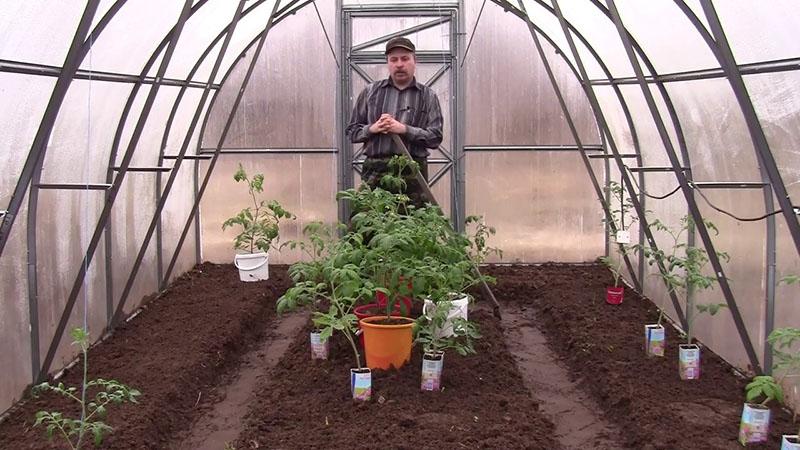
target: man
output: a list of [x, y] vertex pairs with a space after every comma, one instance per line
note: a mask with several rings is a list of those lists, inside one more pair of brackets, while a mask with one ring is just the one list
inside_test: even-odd
[[[437, 148], [441, 144], [443, 135], [443, 119], [438, 98], [432, 89], [417, 81], [415, 77], [416, 62], [415, 45], [406, 37], [394, 37], [387, 42], [385, 51], [389, 78], [371, 83], [361, 92], [355, 104], [346, 133], [353, 143], [364, 143], [366, 159], [363, 165], [362, 180], [373, 188], [380, 185], [380, 179], [388, 172], [387, 162], [394, 155], [402, 154], [393, 141], [392, 134], [399, 135], [413, 158], [420, 166], [420, 171], [427, 182], [428, 176], [427, 163], [428, 149]], [[413, 177], [407, 177], [407, 193], [415, 205], [422, 206], [424, 198], [421, 188]]]

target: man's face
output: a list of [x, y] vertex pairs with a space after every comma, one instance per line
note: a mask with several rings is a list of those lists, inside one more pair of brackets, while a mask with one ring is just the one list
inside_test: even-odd
[[403, 48], [395, 48], [390, 51], [387, 56], [387, 64], [390, 76], [395, 83], [404, 84], [408, 83], [411, 81], [415, 74], [416, 63], [415, 54]]

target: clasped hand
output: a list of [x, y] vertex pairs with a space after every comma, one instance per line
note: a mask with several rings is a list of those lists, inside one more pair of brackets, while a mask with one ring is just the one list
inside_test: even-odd
[[391, 133], [396, 134], [405, 134], [406, 130], [406, 126], [402, 123], [398, 121], [390, 114], [384, 113], [375, 123], [370, 126], [369, 130], [374, 134], [380, 133], [385, 134]]

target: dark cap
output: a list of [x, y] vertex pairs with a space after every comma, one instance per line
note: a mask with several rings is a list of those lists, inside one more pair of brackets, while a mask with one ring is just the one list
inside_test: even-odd
[[402, 48], [415, 53], [415, 47], [413, 43], [409, 39], [405, 37], [394, 37], [387, 42], [386, 47], [385, 54], [388, 54], [392, 49], [397, 48]]

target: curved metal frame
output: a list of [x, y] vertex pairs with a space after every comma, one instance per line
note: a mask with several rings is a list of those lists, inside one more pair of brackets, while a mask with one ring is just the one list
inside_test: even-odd
[[[39, 180], [49, 137], [67, 91], [90, 47], [127, 0], [117, 0], [87, 37], [99, 0], [90, 0], [84, 12], [7, 209], [0, 223], [0, 257], [3, 252], [26, 191], [30, 185], [27, 241], [29, 253], [28, 271], [31, 330], [32, 360], [35, 379], [48, 370], [100, 237], [105, 231], [106, 243], [106, 258], [110, 258], [111, 247], [109, 215], [129, 165], [139, 137], [157, 92], [183, 24], [208, 1], [200, 0], [193, 6], [187, 1], [178, 23], [157, 46], [134, 87], [122, 112], [110, 154], [107, 175], [106, 203], [76, 279], [41, 371], [38, 374], [38, 306], [36, 274], [36, 220]], [[688, 151], [680, 121], [661, 78], [645, 53], [622, 23], [613, 0], [606, 0], [607, 8], [597, 0], [590, 0], [616, 27], [665, 147], [689, 210], [698, 225], [698, 231], [710, 258], [753, 367], [760, 372], [758, 361], [711, 241], [692, 193], [691, 171], [684, 174], [681, 167], [690, 167]], [[765, 208], [769, 213], [774, 210], [772, 192], [776, 196], [798, 253], [800, 253], [800, 225], [779, 170], [743, 81], [741, 71], [735, 60], [711, 0], [700, 0], [710, 28], [710, 33], [683, 0], [674, 0], [713, 52], [730, 83], [746, 121], [760, 166], [762, 182], [769, 184], [763, 188]], [[591, 86], [596, 83], [587, 77], [571, 36], [577, 37], [597, 61], [614, 90], [633, 138], [637, 160], [641, 166], [641, 153], [634, 122], [624, 97], [606, 65], [587, 40], [563, 16], [555, 0], [552, 7], [541, 0], [533, 0], [558, 18], [581, 73], [576, 69], [554, 41], [530, 20], [522, 3], [521, 9], [505, 0], [492, 0], [495, 4], [515, 14], [527, 24], [579, 148], [581, 143], [538, 39], [537, 33], [546, 39], [560, 54], [583, 87], [592, 105], [601, 138], [606, 141], [629, 193], [636, 193]], [[157, 207], [151, 226], [157, 233], [159, 287], [169, 278], [186, 235], [195, 215], [236, 109], [231, 109], [225, 129], [209, 166], [178, 245], [165, 274], [161, 277], [160, 215], [197, 123], [206, 108], [200, 131], [199, 146], [219, 91], [215, 91], [207, 108], [204, 104], [216, 71], [204, 92], [163, 194], [159, 175], [156, 184]], [[133, 102], [150, 69], [166, 46], [166, 52], [117, 174], [114, 167], [122, 135]], [[260, 39], [259, 53], [270, 27], [310, 4], [314, 0], [293, 0], [283, 8], [279, 8], [281, 1], [276, 0], [268, 25], [244, 49], [227, 69], [220, 86], [224, 85], [239, 59]], [[774, 314], [775, 262], [775, 220], [767, 220], [767, 334], [771, 328]], [[198, 59], [175, 101], [165, 128], [159, 153], [159, 165], [163, 162], [167, 139], [178, 107], [193, 75], [223, 35], [228, 43], [234, 21], [222, 30]], [[664, 102], [678, 140], [679, 160], [648, 87], [648, 83], [655, 83]], [[149, 230], [130, 275], [115, 315], [119, 317], [152, 234]], [[643, 203], [645, 198], [641, 192], [631, 197], [640, 219], [640, 239], [645, 238], [655, 247], [655, 241], [646, 226]], [[609, 216], [609, 206], [585, 153], [580, 152], [605, 214]], [[106, 269], [109, 316], [113, 307], [112, 266], [107, 262]], [[261, 0], [244, 10], [237, 10], [243, 16], [267, 0]], [[673, 293], [673, 302], [684, 326], [685, 320]], [[770, 366], [771, 353], [765, 348], [764, 365]], [[639, 66], [637, 55], [650, 73], [647, 78]], [[225, 42], [216, 61], [220, 64], [226, 53]], [[626, 255], [626, 265], [637, 283], [633, 268]], [[254, 56], [247, 74], [248, 80], [256, 60]], [[640, 257], [638, 278], [642, 277], [643, 265]], [[244, 90], [243, 85], [237, 98], [238, 105]], [[640, 186], [644, 187], [644, 176], [640, 173]]]

